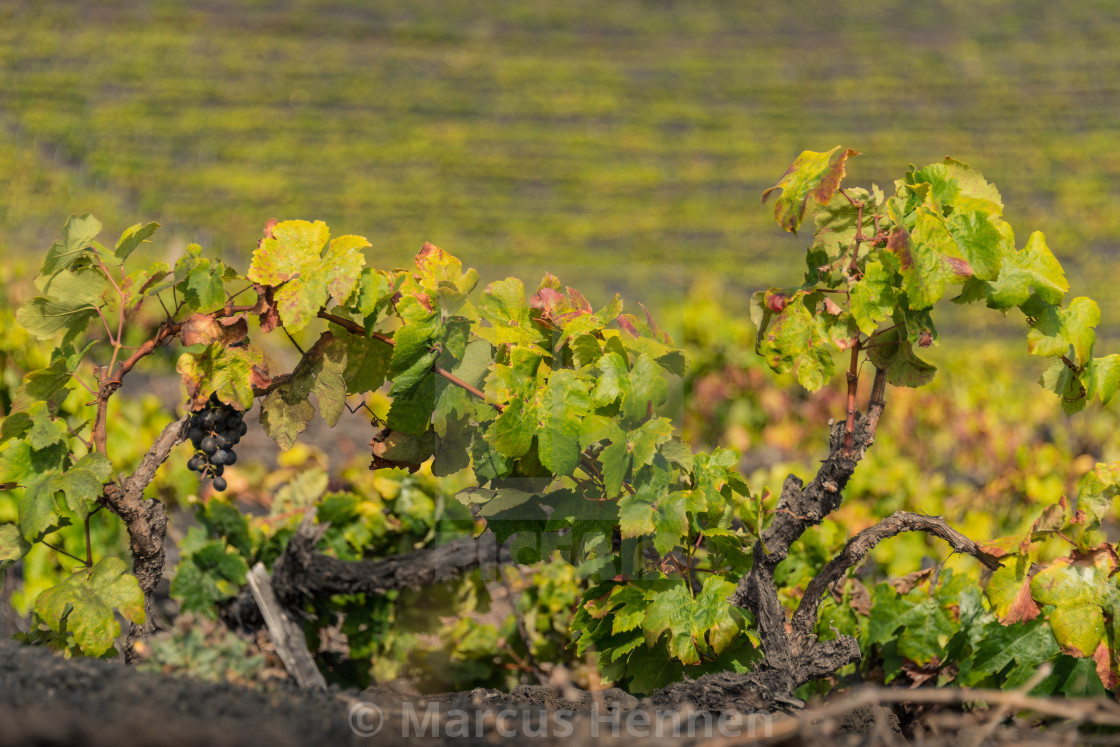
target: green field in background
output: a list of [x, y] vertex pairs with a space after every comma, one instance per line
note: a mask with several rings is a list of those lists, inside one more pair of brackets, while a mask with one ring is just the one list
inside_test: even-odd
[[1042, 229], [1071, 274], [1075, 292], [1098, 296], [1108, 321], [1120, 317], [1120, 304], [1106, 300], [1117, 278], [1120, 227], [1120, 3], [966, 2], [761, 3], [550, 0], [443, 2], [417, 1], [58, 2], [38, 0], [0, 4], [0, 258], [33, 263], [72, 212], [93, 211], [114, 232], [143, 219], [163, 222], [161, 245], [175, 249], [192, 240], [236, 258], [248, 255], [268, 218], [323, 218], [337, 231], [368, 236], [372, 263], [399, 266], [428, 240], [478, 266], [532, 265], [596, 287], [626, 284], [648, 294], [676, 294], [696, 272], [718, 273], [734, 289], [798, 282], [803, 242], [780, 232], [758, 199], [802, 149], [826, 150], [841, 143], [866, 153], [848, 168], [852, 180], [885, 182], [908, 167], [952, 155], [975, 165], [1000, 186], [1021, 244], [1032, 229]]

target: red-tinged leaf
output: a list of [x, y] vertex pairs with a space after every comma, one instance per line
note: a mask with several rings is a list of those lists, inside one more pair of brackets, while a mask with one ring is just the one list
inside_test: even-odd
[[264, 238], [258, 241], [258, 248], [264, 239], [270, 239], [275, 238], [272, 229], [280, 222], [275, 218], [271, 218], [266, 223], [263, 232], [263, 236]]
[[254, 283], [253, 287], [259, 298], [250, 312], [259, 316], [260, 329], [262, 333], [267, 334], [280, 325], [280, 319], [273, 293], [273, 287]]
[[1025, 555], [1007, 559], [1004, 565], [993, 573], [985, 592], [1000, 623], [1004, 625], [1028, 621], [1038, 616], [1041, 611], [1031, 594], [1031, 578], [1028, 574], [1029, 563]]
[[776, 313], [781, 313], [789, 303], [789, 296], [782, 292], [777, 292], [767, 291], [764, 297], [764, 302], [767, 309]]
[[1120, 674], [1118, 674], [1117, 664], [1113, 659], [1107, 639], [1100, 642], [1092, 657], [1095, 664], [1097, 673], [1106, 689], [1113, 690], [1120, 685]]
[[277, 223], [271, 230], [272, 237], [263, 238], [253, 256], [247, 277], [250, 281], [275, 288], [274, 297], [281, 322], [293, 332], [303, 328], [315, 317], [319, 309], [331, 299], [341, 303], [349, 297], [357, 283], [365, 260], [361, 250], [370, 243], [360, 236], [344, 236], [331, 240], [325, 223], [294, 220]]
[[762, 194], [763, 205], [774, 191], [780, 190], [781, 194], [775, 205], [775, 218], [785, 230], [796, 233], [802, 222], [808, 201], [810, 197], [819, 204], [827, 205], [837, 190], [845, 173], [845, 163], [848, 158], [860, 154], [852, 149], [845, 150], [834, 162], [831, 158], [841, 146], [824, 153], [809, 151], [803, 151], [777, 183]]
[[996, 558], [1002, 558], [1009, 555], [1015, 555], [1025, 553], [1029, 547], [1031, 541], [1029, 533], [1022, 536], [1012, 536], [1000, 538], [978, 543], [981, 550], [990, 555]]
[[1049, 533], [1060, 531], [1065, 524], [1066, 508], [1067, 508], [1064, 494], [1060, 499], [1059, 504], [1053, 504], [1045, 508], [1042, 513], [1032, 526], [1031, 533]]
[[252, 405], [254, 397], [252, 381], [254, 367], [263, 367], [263, 356], [258, 350], [247, 347], [224, 347], [217, 343], [212, 343], [199, 354], [184, 353], [179, 359], [177, 367], [191, 400], [191, 409], [197, 409], [203, 406], [212, 393], [216, 393], [220, 400], [242, 410], [247, 410]]
[[909, 270], [913, 265], [913, 260], [909, 248], [909, 235], [905, 228], [901, 226], [895, 226], [889, 234], [886, 246], [886, 250], [893, 253], [898, 256], [901, 266], [903, 270]]
[[632, 336], [636, 338], [639, 336], [636, 328], [633, 322], [633, 317], [628, 314], [618, 315], [616, 320], [620, 328], [621, 328], [627, 332]]
[[180, 331], [182, 343], [187, 346], [198, 344], [207, 344], [219, 340], [221, 336], [221, 330], [216, 320], [211, 316], [204, 314], [193, 314], [184, 324]]

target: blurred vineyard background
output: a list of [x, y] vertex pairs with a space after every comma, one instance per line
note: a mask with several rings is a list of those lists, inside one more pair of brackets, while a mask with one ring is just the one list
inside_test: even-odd
[[[31, 275], [70, 213], [93, 212], [113, 236], [131, 224], [155, 219], [164, 225], [150, 251], [173, 259], [191, 241], [244, 267], [267, 218], [323, 219], [338, 232], [364, 234], [372, 266], [404, 266], [425, 240], [441, 245], [490, 278], [552, 271], [602, 304], [614, 290], [646, 304], [695, 360], [672, 405], [686, 439], [738, 448], [753, 489], [778, 488], [786, 470], [806, 473], [822, 452], [826, 421], [842, 412], [838, 389], [810, 399], [790, 378], [776, 378], [754, 357], [745, 301], [755, 289], [800, 283], [803, 241], [781, 232], [758, 199], [800, 151], [844, 145], [866, 153], [848, 166], [852, 182], [888, 185], [908, 167], [951, 155], [978, 168], [999, 187], [1021, 246], [1031, 230], [1042, 230], [1070, 276], [1072, 295], [1093, 295], [1103, 308], [1096, 354], [1112, 352], [1120, 338], [1120, 269], [1120, 4], [987, 1], [808, 3], [667, 2], [356, 0], [118, 1], [86, 3], [8, 0], [0, 4], [0, 250], [9, 301], [3, 312], [4, 387], [10, 396], [26, 371], [45, 364], [47, 353], [15, 328], [10, 309], [29, 294]], [[840, 515], [825, 524], [800, 562], [818, 563], [852, 531], [895, 509], [941, 514], [979, 540], [1025, 531], [1043, 506], [1067, 493], [1096, 460], [1118, 459], [1115, 415], [1097, 408], [1068, 422], [1025, 361], [1022, 321], [972, 307], [947, 314], [940, 350], [929, 355], [947, 373], [922, 392], [891, 392], [884, 431]], [[390, 511], [396, 521], [376, 531], [428, 543], [455, 500], [431, 480], [395, 488], [353, 478], [343, 486], [376, 509], [349, 507], [348, 522]], [[519, 674], [516, 635], [508, 621], [485, 635], [443, 629], [445, 644], [421, 638], [367, 644], [380, 657], [429, 643], [427, 673], [457, 661], [456, 679], [432, 687], [495, 681], [489, 659], [505, 649], [507, 670]], [[250, 497], [264, 514], [281, 515], [293, 504], [270, 501], [286, 484], [304, 503], [338, 491], [322, 453], [300, 451], [272, 474], [242, 464], [230, 492]], [[109, 440], [125, 466], [140, 459], [136, 434], [155, 435], [175, 404], [134, 388]], [[886, 542], [876, 555], [883, 572], [905, 574], [946, 553], [917, 535]], [[59, 559], [40, 547], [28, 557], [14, 605], [21, 611], [62, 572]], [[185, 451], [152, 489], [183, 507], [199, 488], [184, 469]], [[558, 591], [537, 610], [547, 623], [537, 656], [556, 658], [566, 596]], [[331, 452], [364, 469], [364, 435]], [[16, 497], [0, 492], [0, 522], [14, 518]], [[200, 609], [225, 597], [217, 587], [198, 597]], [[101, 543], [120, 542], [107, 516]], [[791, 584], [808, 567], [791, 565]]]

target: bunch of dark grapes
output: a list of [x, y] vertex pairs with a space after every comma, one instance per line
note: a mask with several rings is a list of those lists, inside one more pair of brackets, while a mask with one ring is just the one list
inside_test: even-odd
[[237, 457], [233, 448], [248, 430], [241, 412], [219, 401], [215, 394], [210, 399], [203, 408], [192, 413], [189, 423], [189, 438], [196, 452], [188, 463], [189, 469], [211, 477], [213, 488], [219, 492], [226, 490], [227, 483], [223, 476], [225, 466], [235, 464]]

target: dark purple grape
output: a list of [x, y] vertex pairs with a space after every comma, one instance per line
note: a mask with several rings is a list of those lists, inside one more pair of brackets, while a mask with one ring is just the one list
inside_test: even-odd
[[216, 439], [212, 436], [206, 436], [201, 442], [199, 447], [206, 455], [213, 455], [218, 449]]
[[212, 463], [206, 468], [211, 477], [215, 477], [222, 476], [224, 472], [224, 465], [216, 465]]
[[219, 465], [224, 465], [228, 463], [228, 456], [232, 453], [223, 449], [218, 449], [211, 455], [210, 460], [212, 464]]
[[228, 449], [236, 442], [235, 438], [228, 434], [228, 432], [219, 432], [219, 434], [215, 437], [217, 445], [219, 449]]
[[240, 436], [244, 436], [247, 432], [248, 428], [246, 423], [242, 420], [240, 423], [238, 430]]
[[205, 437], [205, 432], [198, 428], [192, 428], [189, 432], [188, 436], [193, 446], [197, 449], [201, 441]]
[[188, 468], [193, 471], [201, 471], [205, 468], [206, 460], [198, 456], [194, 456], [188, 462]]
[[215, 491], [219, 492], [223, 492], [227, 487], [227, 481], [221, 476], [213, 478], [212, 485]]

